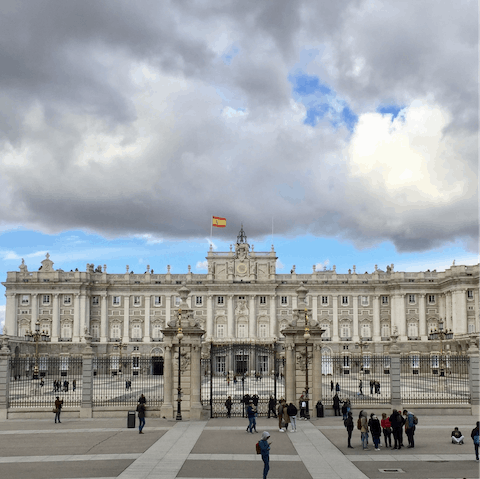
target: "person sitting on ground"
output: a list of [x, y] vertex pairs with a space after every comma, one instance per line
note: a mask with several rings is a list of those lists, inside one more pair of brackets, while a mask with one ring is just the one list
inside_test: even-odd
[[464, 444], [464, 437], [461, 432], [462, 431], [459, 431], [458, 427], [455, 427], [451, 434], [452, 443], [457, 445]]

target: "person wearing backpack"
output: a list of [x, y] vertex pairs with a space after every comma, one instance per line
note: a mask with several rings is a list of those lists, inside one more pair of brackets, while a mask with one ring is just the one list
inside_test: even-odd
[[270, 447], [271, 443], [267, 442], [270, 437], [269, 433], [265, 430], [262, 434], [262, 437], [258, 444], [259, 444], [260, 449], [260, 453], [262, 457], [262, 461], [264, 462], [263, 479], [266, 479], [269, 471], [269, 457]]
[[363, 446], [363, 450], [369, 450], [368, 445], [368, 426], [367, 415], [366, 411], [362, 410], [359, 415], [359, 420], [361, 428], [360, 427], [362, 446]]
[[351, 445], [351, 441], [352, 433], [354, 428], [354, 424], [353, 417], [351, 412], [347, 412], [347, 418], [345, 419], [344, 424], [347, 430], [348, 440], [348, 448], [353, 448]]
[[415, 424], [414, 417], [413, 413], [406, 411], [408, 410], [403, 410], [403, 414], [405, 417], [405, 430], [408, 440], [409, 445], [406, 447], [410, 448], [414, 448], [415, 447], [414, 440]]
[[473, 441], [475, 450], [476, 460], [479, 461], [479, 453], [480, 433], [480, 422], [478, 421], [477, 420], [476, 426], [477, 427], [473, 429], [471, 433], [471, 437]]
[[380, 422], [377, 417], [378, 416], [374, 415], [371, 418], [369, 428], [370, 426], [370, 432], [371, 432], [376, 452], [377, 451], [379, 451], [380, 441], [382, 430]]
[[400, 413], [395, 409], [394, 409], [390, 417], [390, 421], [393, 431], [394, 445], [393, 449], [400, 449], [403, 445], [403, 438], [402, 429], [404, 422], [404, 420]]

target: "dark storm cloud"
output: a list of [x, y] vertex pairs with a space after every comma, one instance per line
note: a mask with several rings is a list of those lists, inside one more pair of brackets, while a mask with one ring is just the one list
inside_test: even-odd
[[[0, 123], [2, 157], [0, 165], [1, 225], [19, 224], [50, 232], [79, 227], [109, 236], [144, 233], [173, 238], [199, 237], [208, 233], [210, 215], [218, 213], [234, 223], [247, 222], [250, 236], [269, 235], [273, 215], [277, 234], [312, 234], [342, 237], [364, 247], [386, 239], [402, 251], [423, 250], [459, 239], [474, 244], [477, 234], [476, 141], [477, 113], [476, 70], [478, 29], [475, 3], [401, 2], [236, 2], [99, 2], [14, 2], [3, 4], [4, 14], [0, 22]], [[315, 129], [303, 125], [306, 111], [292, 101], [288, 77], [305, 47], [321, 52], [307, 69], [340, 94], [359, 117], [388, 102], [409, 107], [413, 100], [425, 100], [416, 140], [425, 151], [432, 187], [426, 188], [422, 181], [393, 184], [387, 174], [378, 184], [371, 182], [374, 169], [355, 175], [351, 167], [362, 160], [350, 154], [351, 132], [320, 122]], [[431, 109], [444, 110], [447, 121], [441, 138], [430, 143], [435, 127], [422, 127]], [[238, 52], [226, 66], [221, 58], [234, 44]], [[376, 133], [373, 122], [368, 134]]]

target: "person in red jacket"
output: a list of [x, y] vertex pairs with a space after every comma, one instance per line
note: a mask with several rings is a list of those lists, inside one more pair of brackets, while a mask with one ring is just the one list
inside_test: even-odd
[[382, 426], [385, 447], [392, 447], [391, 444], [391, 438], [392, 430], [390, 420], [386, 413], [382, 413], [381, 428]]

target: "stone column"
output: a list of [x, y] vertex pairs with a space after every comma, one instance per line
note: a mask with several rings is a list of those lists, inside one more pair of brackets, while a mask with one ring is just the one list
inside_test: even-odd
[[406, 322], [405, 299], [405, 295], [404, 293], [396, 295], [396, 318], [398, 330], [399, 337], [400, 341], [407, 341], [406, 326]]
[[445, 328], [448, 329], [453, 329], [452, 318], [452, 295], [450, 291], [449, 291], [445, 293], [446, 299], [446, 309], [445, 324]]
[[255, 295], [251, 294], [253, 295], [249, 295], [249, 339], [255, 340], [257, 338], [256, 323], [255, 299]]
[[453, 311], [453, 323], [452, 330], [457, 334], [466, 334], [468, 330], [467, 325], [467, 311], [466, 290], [461, 290], [453, 292], [454, 301], [452, 309]]
[[213, 339], [215, 334], [214, 330], [213, 311], [213, 295], [208, 293], [207, 298], [207, 317], [206, 321], [207, 335], [206, 339]]
[[108, 294], [102, 292], [101, 297], [101, 321], [100, 342], [104, 343], [108, 341]]
[[58, 342], [59, 335], [60, 329], [60, 319], [59, 298], [59, 294], [54, 292], [53, 297], [53, 304], [52, 321], [51, 342]]
[[72, 341], [75, 342], [79, 342], [80, 330], [80, 294], [75, 292], [74, 297], [74, 311], [73, 330], [72, 332], [73, 336]]
[[144, 328], [144, 334], [143, 341], [145, 342], [149, 342], [151, 341], [150, 320], [150, 313], [152, 297], [151, 295], [145, 295], [144, 298], [145, 313]]
[[276, 312], [276, 298], [274, 294], [270, 296], [270, 322], [271, 328], [270, 333], [270, 337], [278, 337], [279, 331], [278, 333], [278, 328]]
[[390, 366], [390, 377], [391, 399], [391, 407], [400, 410], [402, 402], [401, 399], [401, 390], [400, 383], [401, 375], [400, 377], [401, 370], [400, 355], [400, 351], [392, 350], [390, 352], [391, 363]]
[[322, 346], [321, 341], [313, 343], [313, 353], [312, 376], [312, 391], [310, 405], [310, 413], [311, 417], [314, 417], [315, 410], [315, 406], [317, 402], [322, 400], [322, 357], [321, 350]]
[[319, 320], [318, 319], [318, 296], [316, 295], [312, 295], [311, 298], [312, 318], [315, 321]]
[[380, 315], [380, 296], [376, 294], [373, 297], [373, 339], [372, 337], [373, 342], [377, 342], [381, 340], [381, 336]]
[[[79, 335], [77, 341], [77, 342], [81, 340], [81, 338], [84, 334], [84, 330], [86, 323], [86, 300], [85, 302], [86, 297], [84, 293], [80, 293], [79, 300], [79, 331]], [[75, 337], [73, 340], [75, 341]]]
[[15, 293], [9, 292], [5, 294], [6, 298], [5, 320], [5, 324], [4, 331], [6, 331], [6, 334], [12, 336], [17, 336], [18, 332], [17, 319], [17, 298]]
[[296, 390], [295, 371], [296, 367], [295, 352], [295, 345], [292, 343], [288, 343], [285, 348], [286, 360], [286, 397], [285, 399], [289, 402], [296, 402]]
[[166, 306], [165, 304], [166, 316], [166, 323], [167, 325], [169, 321], [170, 323], [171, 317], [171, 295], [169, 294], [167, 294], [165, 298]]
[[469, 361], [469, 386], [471, 397], [472, 415], [478, 418], [480, 411], [480, 375], [479, 354], [479, 350], [475, 343], [475, 339], [472, 339], [470, 343], [470, 347], [468, 351]]
[[10, 367], [9, 363], [10, 359], [10, 352], [5, 343], [0, 350], [0, 420], [7, 420], [9, 402], [8, 404], [9, 396], [10, 372]]
[[428, 339], [428, 335], [426, 321], [426, 304], [425, 299], [426, 295], [424, 293], [420, 293], [419, 296], [419, 334], [422, 341], [427, 341]]
[[173, 415], [173, 390], [172, 349], [172, 345], [168, 345], [163, 349], [165, 349], [164, 356], [164, 401], [162, 406], [161, 413], [167, 418], [171, 418]]
[[338, 313], [338, 296], [336, 295], [332, 295], [333, 317], [333, 322], [332, 341], [335, 342], [339, 342], [340, 338], [339, 337]]
[[123, 343], [128, 343], [130, 339], [129, 325], [130, 303], [130, 296], [124, 296], [123, 300], [124, 302], [124, 310], [123, 331], [123, 340], [122, 338]]
[[88, 334], [89, 337], [91, 334], [90, 328], [91, 320], [91, 313], [90, 315], [91, 307], [91, 296], [88, 294], [86, 294], [85, 299], [85, 320], [84, 329], [82, 332], [83, 335]]
[[[436, 294], [437, 299], [438, 297], [439, 311], [439, 316], [445, 320], [445, 327], [447, 322], [446, 319], [446, 299], [445, 294]], [[428, 330], [427, 333], [428, 335]]]
[[86, 335], [87, 346], [82, 359], [82, 395], [80, 411], [80, 418], [91, 418], [92, 416], [93, 381], [93, 351], [90, 344], [90, 334]]
[[34, 333], [35, 329], [35, 324], [38, 318], [39, 309], [38, 306], [38, 294], [34, 292], [31, 296], [31, 306], [32, 310], [31, 319], [31, 324], [30, 328]]
[[358, 306], [358, 295], [354, 295], [352, 296], [353, 302], [353, 336], [352, 340], [357, 343], [360, 339], [359, 334], [359, 327]]
[[190, 350], [191, 358], [191, 394], [190, 417], [192, 419], [198, 420], [201, 419], [201, 415], [203, 408], [201, 402], [200, 392], [201, 388], [201, 345], [192, 345]]
[[230, 294], [227, 297], [227, 337], [229, 338], [233, 338], [237, 335], [235, 335], [234, 326], [234, 321], [233, 300], [233, 296], [234, 295]]
[[474, 292], [475, 312], [475, 332], [479, 333], [478, 332], [480, 331], [479, 326], [479, 322], [480, 316], [479, 311], [480, 313], [479, 306], [479, 290], [475, 288]]

